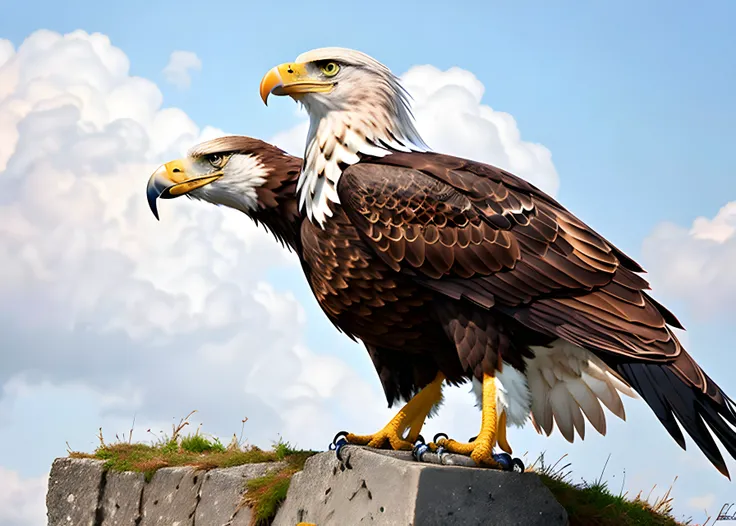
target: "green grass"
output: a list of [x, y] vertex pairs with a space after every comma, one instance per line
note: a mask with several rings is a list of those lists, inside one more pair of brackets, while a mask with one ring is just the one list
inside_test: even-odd
[[546, 465], [542, 454], [537, 461], [528, 471], [536, 472], [567, 512], [571, 526], [682, 526], [683, 523], [677, 522], [672, 515], [672, 499], [670, 495], [671, 488], [660, 498], [651, 503], [640, 494], [632, 499], [627, 498], [626, 494], [613, 494], [602, 477], [593, 482], [572, 483], [571, 471], [567, 471], [569, 464], [558, 467], [561, 460], [552, 466]]
[[247, 482], [247, 492], [244, 497], [244, 504], [251, 506], [253, 513], [251, 525], [264, 526], [269, 525], [275, 516], [278, 508], [285, 499], [293, 475], [302, 470], [307, 459], [317, 453], [312, 451], [300, 451], [295, 449], [287, 442], [280, 441], [274, 445], [274, 452], [278, 460], [285, 460], [288, 465], [277, 472], [273, 472]]
[[251, 526], [269, 525], [286, 496], [292, 475], [302, 469], [306, 460], [318, 452], [299, 450], [281, 439], [274, 443], [272, 449], [265, 450], [252, 445], [242, 445], [235, 435], [229, 445], [225, 446], [216, 438], [209, 438], [198, 431], [192, 434], [183, 435], [182, 431], [189, 423], [189, 414], [178, 426], [174, 426], [171, 436], [158, 437], [150, 444], [132, 442], [132, 430], [127, 440], [118, 439], [113, 443], [107, 443], [99, 433], [100, 446], [92, 453], [68, 451], [71, 458], [91, 458], [105, 461], [105, 469], [116, 471], [130, 471], [144, 473], [146, 482], [150, 481], [157, 470], [164, 467], [189, 466], [204, 470], [230, 467], [253, 463], [272, 462], [284, 462], [284, 467], [265, 476], [248, 481], [242, 505], [250, 506], [253, 510]]
[[263, 450], [255, 446], [249, 446], [242, 448], [219, 448], [213, 444], [210, 450], [200, 450], [201, 441], [197, 440], [192, 441], [196, 446], [196, 450], [186, 450], [183, 445], [193, 437], [189, 436], [183, 438], [180, 444], [173, 441], [157, 445], [120, 443], [100, 446], [91, 454], [73, 452], [69, 454], [73, 458], [93, 458], [107, 461], [105, 465], [106, 469], [118, 471], [133, 471], [145, 473], [148, 481], [155, 471], [163, 467], [190, 466], [205, 470], [229, 467], [252, 463], [267, 462], [274, 462], [285, 459], [274, 450]]

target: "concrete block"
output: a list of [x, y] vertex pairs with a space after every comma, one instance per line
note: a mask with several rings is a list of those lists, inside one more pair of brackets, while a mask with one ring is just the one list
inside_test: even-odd
[[373, 524], [378, 525], [437, 526], [461, 525], [528, 526], [564, 526], [568, 524], [567, 513], [535, 474], [506, 472], [482, 468], [414, 462], [408, 453], [383, 454], [356, 446], [345, 446], [342, 451], [343, 462], [338, 460], [334, 452], [323, 453], [308, 459], [303, 471], [293, 477], [286, 500], [277, 514], [273, 526], [293, 526], [300, 522], [314, 523], [320, 526]]
[[62, 458], [54, 460], [51, 471], [46, 501], [47, 507], [48, 526], [94, 526], [97, 519], [97, 509], [104, 478], [104, 462], [90, 459], [81, 459]]

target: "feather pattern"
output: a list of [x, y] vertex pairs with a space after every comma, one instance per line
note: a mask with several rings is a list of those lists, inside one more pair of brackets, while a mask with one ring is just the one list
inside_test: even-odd
[[613, 371], [592, 353], [561, 340], [557, 340], [547, 347], [532, 347], [534, 357], [526, 360], [526, 368], [532, 400], [532, 411], [537, 431], [550, 435], [553, 430], [553, 420], [557, 423], [557, 427], [566, 439], [572, 443], [575, 429], [581, 438], [584, 438], [584, 425], [583, 414], [595, 429], [604, 436], [606, 432], [606, 420], [601, 406], [601, 402], [618, 417], [626, 419], [620, 394], [636, 398], [634, 390], [620, 380]]
[[[304, 53], [297, 58], [298, 62], [312, 62], [322, 60], [338, 60], [346, 71], [340, 73], [339, 89], [346, 94], [346, 99], [340, 104], [333, 104], [335, 99], [318, 94], [311, 94], [301, 99], [310, 116], [310, 122], [299, 189], [299, 204], [306, 212], [308, 218], [321, 226], [331, 214], [331, 204], [339, 204], [339, 197], [331, 192], [324, 192], [325, 184], [317, 185], [318, 180], [328, 178], [336, 186], [345, 166], [357, 164], [362, 156], [382, 157], [393, 152], [412, 152], [425, 151], [427, 147], [415, 127], [408, 94], [390, 70], [371, 57], [356, 51], [336, 48], [321, 48]], [[363, 88], [370, 86], [377, 88], [368, 92], [373, 95], [368, 97], [351, 97], [351, 85], [356, 81], [355, 72], [361, 72], [360, 82]]]
[[[728, 473], [719, 451], [697, 418], [705, 419], [727, 449], [736, 447], [736, 435], [725, 423], [736, 420], [732, 401], [693, 363], [683, 360], [685, 353], [671, 328], [683, 328], [673, 314], [647, 294], [648, 282], [640, 276], [641, 267], [546, 194], [521, 179], [495, 167], [445, 155], [397, 152], [378, 158], [367, 157], [345, 169], [336, 188], [341, 202], [340, 211], [370, 255], [398, 276], [435, 294], [430, 319], [439, 319], [456, 351], [461, 367], [471, 379], [495, 373], [499, 354], [527, 376], [533, 425], [549, 435], [555, 424], [566, 439], [585, 435], [585, 419], [601, 434], [607, 429], [603, 406], [621, 418], [626, 417], [620, 395], [641, 395], [678, 443], [684, 444], [675, 421], [687, 418], [685, 428], [721, 472]], [[663, 374], [667, 382], [654, 383], [655, 376]], [[547, 362], [548, 368], [534, 365]]]

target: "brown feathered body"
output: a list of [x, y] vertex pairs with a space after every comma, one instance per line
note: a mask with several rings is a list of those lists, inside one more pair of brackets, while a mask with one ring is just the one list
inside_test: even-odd
[[[457, 384], [500, 372], [507, 365], [527, 377], [534, 426], [551, 434], [554, 420], [567, 440], [584, 435], [583, 413], [598, 431], [606, 433], [601, 404], [623, 417], [623, 407], [616, 391], [632, 387], [643, 397], [678, 444], [686, 447], [679, 423], [721, 472], [728, 471], [708, 426], [734, 457], [736, 453], [736, 436], [727, 423], [736, 424], [732, 402], [683, 349], [670, 327], [682, 327], [675, 316], [648, 295], [641, 267], [545, 193], [514, 175], [489, 165], [435, 153], [396, 152], [382, 158], [363, 157], [359, 163], [345, 167], [336, 189], [340, 199], [322, 226], [314, 224], [298, 211], [296, 190], [302, 160], [264, 143], [254, 142], [235, 146], [258, 157], [269, 173], [257, 190], [258, 207], [246, 213], [298, 254], [306, 278], [323, 311], [341, 331], [364, 342], [377, 371], [389, 404], [409, 398], [442, 372], [450, 383]], [[198, 155], [224, 148], [211, 142]]]
[[[407, 399], [442, 371], [452, 384], [496, 373], [504, 362], [523, 373], [539, 349], [565, 343], [591, 352], [645, 399], [672, 437], [684, 448], [685, 440], [676, 418], [718, 470], [727, 475], [726, 465], [707, 427], [711, 428], [733, 457], [736, 452], [736, 435], [726, 422], [736, 425], [733, 403], [682, 348], [671, 327], [682, 328], [675, 316], [646, 293], [649, 287], [640, 266], [542, 191], [514, 175], [491, 166], [441, 154], [397, 152], [382, 158], [366, 158], [344, 170], [337, 187], [340, 202], [322, 228], [306, 220], [301, 223], [302, 260], [306, 275], [323, 310], [341, 330], [365, 341], [390, 404], [399, 397]], [[570, 388], [576, 407], [549, 407], [552, 389], [532, 391], [532, 405], [536, 428], [551, 433], [553, 416], [567, 439], [571, 441], [573, 428], [583, 437], [582, 411], [592, 422], [597, 401], [584, 400]], [[600, 401], [612, 408], [601, 394]]]

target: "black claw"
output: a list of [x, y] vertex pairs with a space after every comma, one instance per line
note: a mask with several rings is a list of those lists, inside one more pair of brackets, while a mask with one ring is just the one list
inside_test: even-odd
[[435, 444], [441, 438], [449, 439], [448, 435], [445, 433], [441, 433], [438, 433], [434, 436], [433, 441]]
[[493, 454], [493, 459], [502, 466], [504, 471], [510, 471], [513, 467], [513, 460], [511, 456], [506, 453], [501, 453], [497, 454]]
[[476, 436], [470, 438], [468, 441], [470, 443], [474, 442], [477, 438], [477, 434]]
[[425, 440], [421, 434], [419, 434], [416, 439], [415, 444], [419, 443], [424, 444], [426, 443]]
[[516, 458], [512, 458], [509, 454], [505, 453], [501, 453], [497, 454], [493, 454], [493, 459], [501, 465], [504, 471], [524, 472], [524, 464], [520, 459]]
[[336, 456], [339, 461], [343, 461], [341, 454], [341, 449], [345, 446], [349, 444], [345, 438], [341, 438], [336, 442], [335, 447]]
[[412, 451], [412, 455], [415, 460], [421, 462], [423, 458], [424, 454], [425, 454], [429, 451], [429, 447], [423, 442], [417, 443], [414, 447]]
[[348, 444], [346, 437], [349, 433], [345, 431], [339, 431], [335, 436], [332, 442], [329, 446], [329, 450], [335, 450], [338, 460], [342, 461], [341, 452], [342, 447]]
[[332, 444], [332, 446], [337, 446], [338, 442], [341, 437], [346, 439], [346, 438], [349, 433], [350, 432], [345, 431], [341, 431], [337, 433], [333, 439]]

